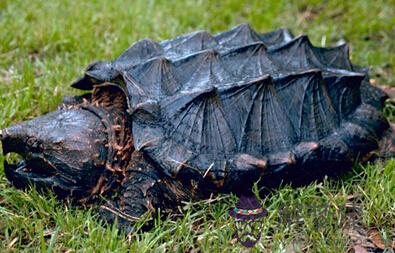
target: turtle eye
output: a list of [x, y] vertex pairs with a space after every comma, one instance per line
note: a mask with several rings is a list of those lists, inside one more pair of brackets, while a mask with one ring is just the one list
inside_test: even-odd
[[43, 148], [42, 149], [42, 144], [36, 139], [38, 138], [33, 137], [29, 137], [26, 143], [26, 144], [30, 147], [31, 151], [36, 152], [42, 152]]

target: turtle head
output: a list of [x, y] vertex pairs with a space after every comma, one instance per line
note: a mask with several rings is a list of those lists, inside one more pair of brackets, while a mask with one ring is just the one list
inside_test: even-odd
[[[4, 166], [6, 176], [11, 183], [18, 188], [23, 188], [32, 183], [38, 189], [51, 189], [60, 197], [71, 197], [75, 199], [84, 199], [98, 192], [102, 192], [107, 187], [100, 178], [105, 177], [105, 182], [112, 182], [112, 175], [119, 176], [128, 163], [133, 149], [133, 142], [127, 115], [127, 99], [123, 91], [115, 85], [104, 85], [96, 87], [88, 100], [74, 101], [69, 101], [58, 110], [22, 123], [17, 124], [5, 129], [1, 130], [0, 135], [4, 155], [11, 156], [5, 159]], [[12, 160], [12, 153], [18, 157], [19, 161]]]
[[103, 166], [107, 157], [107, 150], [105, 146], [107, 139], [105, 128], [100, 118], [89, 110], [77, 109], [62, 109], [18, 124], [2, 130], [0, 134], [4, 154], [18, 154], [19, 162], [12, 163], [6, 159], [4, 163], [5, 174], [11, 183], [20, 189], [31, 183], [40, 188], [52, 188], [56, 194], [61, 196], [74, 195], [82, 195], [91, 189], [96, 183], [103, 170]]

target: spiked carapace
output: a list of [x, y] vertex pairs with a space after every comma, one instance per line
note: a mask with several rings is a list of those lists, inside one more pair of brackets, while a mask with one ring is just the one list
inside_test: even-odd
[[382, 91], [370, 85], [367, 71], [352, 64], [349, 59], [347, 45], [328, 48], [314, 47], [305, 35], [294, 37], [286, 28], [259, 35], [247, 25], [241, 25], [214, 36], [206, 32], [196, 32], [158, 43], [147, 39], [138, 41], [113, 61], [91, 63], [82, 78], [73, 83], [73, 87], [91, 92], [79, 97], [67, 97], [59, 110], [3, 130], [1, 134], [4, 153], [14, 152], [24, 156], [19, 164], [5, 164], [6, 177], [17, 187], [25, 187], [29, 182], [41, 188], [53, 189], [59, 196], [72, 198], [84, 203], [108, 199], [101, 206], [103, 216], [108, 219], [120, 218], [121, 224], [126, 225], [148, 211], [173, 209], [182, 200], [205, 198], [212, 193], [227, 192], [248, 195], [254, 182], [259, 181], [260, 186], [271, 188], [282, 182], [301, 184], [349, 169], [357, 159], [366, 157], [383, 143], [393, 150], [393, 135], [387, 121], [380, 112], [386, 97]]

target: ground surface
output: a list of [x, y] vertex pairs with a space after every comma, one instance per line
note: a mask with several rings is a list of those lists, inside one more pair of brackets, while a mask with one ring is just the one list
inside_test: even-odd
[[[0, 128], [54, 110], [64, 94], [78, 94], [68, 86], [91, 61], [98, 59], [113, 59], [136, 40], [147, 37], [157, 40], [167, 39], [180, 34], [202, 29], [215, 33], [229, 28], [239, 23], [248, 22], [258, 31], [267, 31], [280, 27], [290, 27], [295, 34], [307, 33], [316, 46], [329, 46], [342, 39], [350, 42], [353, 63], [372, 67], [372, 77], [380, 84], [395, 85], [395, 1], [325, 1], [305, 0], [294, 3], [287, 1], [252, 1], [247, 5], [238, 0], [231, 0], [219, 5], [214, 1], [136, 1], [132, 4], [117, 0], [107, 1], [36, 1], [0, 0]], [[0, 251], [18, 252], [22, 250], [34, 252], [98, 252], [102, 251], [159, 252], [238, 252], [246, 250], [233, 239], [232, 220], [227, 212], [236, 202], [235, 196], [221, 196], [210, 201], [186, 205], [182, 210], [185, 216], [158, 222], [150, 232], [126, 235], [117, 230], [115, 226], [105, 226], [98, 221], [95, 209], [85, 210], [76, 210], [66, 203], [60, 203], [51, 196], [44, 197], [32, 190], [25, 193], [13, 189], [7, 182], [0, 164]], [[362, 166], [356, 163], [355, 171], [346, 175], [340, 181], [328, 180], [295, 190], [285, 187], [261, 201], [270, 216], [264, 220], [262, 238], [253, 251], [273, 252], [342, 252], [375, 248], [378, 253], [382, 247], [389, 252], [395, 236], [395, 160], [382, 164]], [[387, 104], [386, 114], [394, 119], [395, 105]], [[1, 164], [4, 158], [0, 156]]]

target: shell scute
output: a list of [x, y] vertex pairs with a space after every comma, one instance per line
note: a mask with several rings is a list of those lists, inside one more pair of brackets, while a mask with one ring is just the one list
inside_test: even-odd
[[175, 177], [192, 178], [198, 182], [209, 181], [225, 187], [236, 183], [229, 179], [235, 171], [260, 176], [257, 165], [251, 165], [241, 168], [239, 157], [250, 156], [264, 162], [267, 173], [275, 173], [292, 168], [315, 167], [322, 163], [333, 164], [342, 163], [347, 164], [361, 154], [365, 154], [377, 146], [377, 140], [388, 125], [377, 110], [386, 96], [378, 91], [369, 93], [373, 88], [368, 84], [366, 71], [352, 65], [349, 59], [349, 49], [346, 44], [329, 48], [314, 47], [306, 35], [294, 37], [286, 28], [260, 35], [245, 23], [229, 30], [213, 36], [206, 32], [196, 32], [158, 43], [148, 40], [139, 41], [112, 62], [98, 62], [88, 68], [84, 77], [72, 85], [77, 88], [88, 89], [102, 82], [113, 82], [126, 86], [133, 123], [133, 136], [136, 150], [142, 151], [168, 174]]

